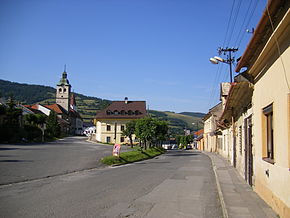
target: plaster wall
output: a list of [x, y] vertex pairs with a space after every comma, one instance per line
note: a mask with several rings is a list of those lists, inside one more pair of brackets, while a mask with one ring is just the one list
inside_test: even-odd
[[[122, 126], [126, 127], [126, 123], [130, 121], [131, 120], [104, 120], [102, 121], [97, 121], [96, 126], [96, 132], [95, 136], [97, 141], [105, 143], [107, 142], [107, 137], [110, 137], [110, 143], [116, 143], [121, 144], [130, 143], [130, 142], [129, 138], [125, 137], [124, 138], [124, 142], [121, 142], [122, 133], [121, 126]], [[107, 131], [107, 125], [110, 125], [111, 129], [110, 131]], [[135, 136], [133, 134], [133, 141], [135, 140]], [[116, 131], [116, 140], [115, 137], [115, 132]], [[115, 126], [116, 126], [116, 130], [115, 130]]]
[[[289, 101], [290, 65], [290, 51], [289, 47], [290, 43], [290, 16], [289, 10], [274, 34], [280, 46], [281, 56], [277, 55], [277, 45], [273, 36], [269, 40], [255, 63], [250, 70], [249, 73], [261, 72], [255, 77], [255, 85], [253, 95], [253, 120], [254, 126], [253, 131], [254, 157], [255, 169], [254, 167], [255, 181], [255, 189], [260, 196], [278, 213], [280, 217], [290, 217], [290, 190], [289, 186], [290, 182], [290, 143], [289, 139], [290, 107]], [[263, 131], [264, 126], [262, 121], [263, 115], [263, 108], [271, 104], [273, 105], [274, 151], [274, 165], [261, 159], [265, 156], [265, 147]]]

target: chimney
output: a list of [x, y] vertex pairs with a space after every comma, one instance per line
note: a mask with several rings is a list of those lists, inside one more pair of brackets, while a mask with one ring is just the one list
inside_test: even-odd
[[128, 97], [125, 97], [124, 102], [125, 100], [125, 104], [128, 104]]

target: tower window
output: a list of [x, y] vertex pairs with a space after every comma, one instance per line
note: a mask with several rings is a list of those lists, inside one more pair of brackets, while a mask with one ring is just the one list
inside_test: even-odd
[[66, 89], [64, 88], [63, 92], [66, 92]]
[[62, 90], [63, 89], [59, 88], [59, 92], [62, 92]]

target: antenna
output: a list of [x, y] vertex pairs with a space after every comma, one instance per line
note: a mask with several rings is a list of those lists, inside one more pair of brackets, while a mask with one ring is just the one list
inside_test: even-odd
[[66, 63], [64, 66], [64, 72], [66, 72]]

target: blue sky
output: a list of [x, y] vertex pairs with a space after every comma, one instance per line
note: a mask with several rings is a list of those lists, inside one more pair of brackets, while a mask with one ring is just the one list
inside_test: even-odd
[[219, 83], [223, 81], [229, 82], [229, 70], [227, 65], [213, 65], [209, 62], [209, 58], [217, 55], [217, 48], [223, 46], [233, 47], [239, 45], [239, 51], [235, 54], [236, 58], [241, 56], [252, 35], [244, 31], [256, 26], [266, 5], [267, 0], [223, 0], [217, 1], [205, 0], [201, 1], [193, 0], [0, 0], [0, 79], [23, 83], [45, 85], [54, 87], [59, 80], [66, 63], [69, 80], [74, 91], [85, 95], [92, 96], [113, 100], [122, 100], [127, 96], [131, 100], [145, 100], [151, 109], [180, 112], [186, 111], [207, 112], [209, 108], [218, 102]]

